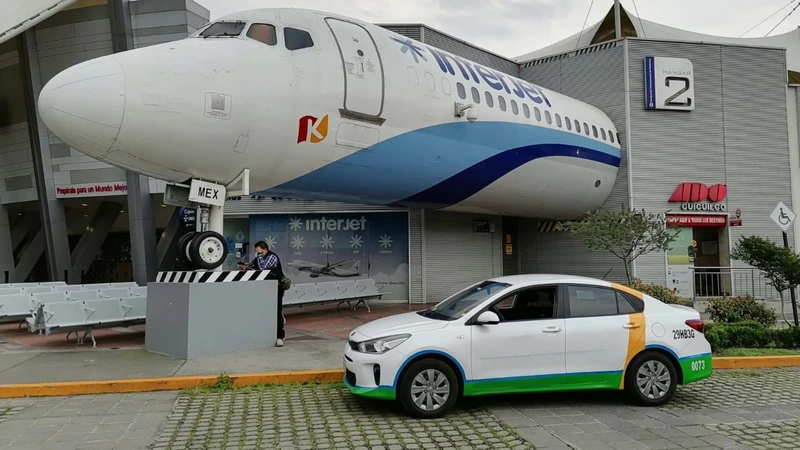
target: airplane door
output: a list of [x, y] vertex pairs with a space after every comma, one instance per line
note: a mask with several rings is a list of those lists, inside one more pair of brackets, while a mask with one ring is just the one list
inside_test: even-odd
[[381, 115], [384, 98], [384, 80], [382, 64], [376, 44], [367, 30], [360, 25], [328, 17], [326, 21], [334, 36], [337, 43], [344, 68], [345, 95], [343, 109], [348, 112], [356, 115], [377, 118]]

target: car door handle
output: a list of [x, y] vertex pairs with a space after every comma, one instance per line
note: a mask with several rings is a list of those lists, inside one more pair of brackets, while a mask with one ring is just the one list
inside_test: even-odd
[[642, 325], [638, 323], [627, 323], [623, 325], [623, 328], [629, 329], [638, 328]]
[[541, 330], [545, 333], [557, 333], [562, 331], [563, 330], [559, 327], [555, 326], [549, 326], [551, 327], [546, 327]]

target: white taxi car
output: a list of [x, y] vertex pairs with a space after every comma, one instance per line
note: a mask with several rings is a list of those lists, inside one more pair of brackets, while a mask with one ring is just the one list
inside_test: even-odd
[[625, 286], [597, 279], [573, 276], [535, 274], [494, 278], [474, 284], [426, 310], [400, 314], [372, 321], [352, 331], [344, 350], [345, 383], [353, 394], [372, 398], [398, 400], [409, 414], [422, 418], [441, 417], [453, 406], [459, 396], [599, 389], [625, 390], [637, 404], [649, 406], [662, 405], [671, 399], [678, 384], [686, 384], [710, 377], [712, 370], [711, 351], [699, 312], [686, 306], [670, 305]]

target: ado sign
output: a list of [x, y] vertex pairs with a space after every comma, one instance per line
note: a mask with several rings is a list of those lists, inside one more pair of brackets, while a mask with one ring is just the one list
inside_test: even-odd
[[[727, 195], [727, 186], [724, 184], [717, 184], [710, 186], [700, 183], [681, 183], [676, 189], [668, 201], [673, 202], [681, 203], [681, 210], [688, 211], [726, 211], [726, 205], [723, 201]], [[708, 201], [712, 203], [701, 203]]]

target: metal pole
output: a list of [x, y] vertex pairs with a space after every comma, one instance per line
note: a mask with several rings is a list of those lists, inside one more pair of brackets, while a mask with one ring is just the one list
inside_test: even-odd
[[[800, 326], [800, 324], [798, 321], [798, 315], [796, 297], [794, 289], [790, 289], [790, 293], [794, 322], [795, 326]], [[783, 243], [785, 248], [789, 248], [788, 239], [787, 233], [784, 230], [783, 235]]]
[[620, 39], [622, 37], [621, 32], [620, 6], [620, 0], [615, 0], [614, 4], [615, 16], [615, 35], [616, 39]]

